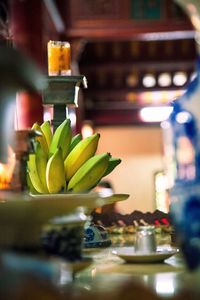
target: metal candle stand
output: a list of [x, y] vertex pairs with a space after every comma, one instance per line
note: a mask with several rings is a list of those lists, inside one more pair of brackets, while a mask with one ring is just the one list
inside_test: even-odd
[[66, 117], [66, 111], [67, 107], [78, 107], [78, 93], [80, 87], [87, 88], [87, 81], [85, 76], [81, 75], [77, 76], [47, 76], [47, 87], [43, 91], [43, 105], [53, 105], [53, 125], [54, 131], [61, 123]]
[[26, 174], [27, 162], [29, 155], [29, 154], [34, 153], [35, 149], [35, 139], [40, 133], [33, 130], [17, 130], [19, 131], [15, 131], [15, 140], [13, 149], [15, 153], [16, 163], [12, 179], [10, 186], [10, 190], [17, 192], [19, 192], [26, 191], [27, 187], [27, 181]]

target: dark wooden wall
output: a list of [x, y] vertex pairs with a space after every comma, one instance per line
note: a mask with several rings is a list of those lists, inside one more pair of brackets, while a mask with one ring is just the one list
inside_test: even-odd
[[[88, 89], [84, 90], [85, 118], [93, 120], [95, 124], [99, 125], [142, 124], [139, 115], [139, 111], [143, 106], [166, 105], [171, 101], [185, 89], [190, 80], [195, 68], [196, 50], [194, 40], [181, 39], [183, 40], [153, 41], [132, 41], [90, 42], [86, 45], [79, 62], [81, 73], [85, 74], [88, 80]], [[178, 87], [173, 81], [174, 75], [178, 72], [184, 72], [186, 76], [186, 82]], [[171, 84], [165, 87], [160, 86], [159, 81], [159, 76], [164, 73], [168, 73], [171, 78]], [[143, 84], [143, 80], [146, 74], [151, 74], [155, 79], [155, 85], [152, 87], [147, 87]]]
[[[187, 85], [195, 68], [196, 51], [194, 39], [194, 31], [188, 18], [182, 10], [171, 0], [121, 0], [71, 0], [62, 12], [63, 18], [66, 23], [66, 33], [72, 44], [77, 40], [82, 41], [79, 55], [77, 56], [80, 72], [88, 78], [88, 89], [83, 91], [84, 113], [84, 118], [92, 120], [97, 125], [111, 125], [142, 124], [138, 114], [141, 107], [148, 105], [164, 105], [181, 92]], [[158, 84], [158, 76], [164, 72], [168, 72], [173, 80], [175, 72], [185, 72], [188, 80], [181, 86], [175, 86], [172, 79], [172, 84], [162, 89]], [[155, 75], [156, 85], [151, 88], [145, 88], [142, 82], [145, 75], [149, 73]], [[162, 91], [162, 101], [158, 102], [156, 92]]]

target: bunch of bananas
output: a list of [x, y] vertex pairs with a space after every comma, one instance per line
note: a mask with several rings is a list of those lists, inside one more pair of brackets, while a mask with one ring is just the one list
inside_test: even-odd
[[89, 137], [83, 139], [80, 133], [72, 137], [72, 132], [70, 119], [65, 119], [60, 126], [56, 129], [54, 134], [52, 133], [50, 123], [49, 121], [45, 121], [40, 125], [35, 122], [31, 129], [38, 131], [40, 135], [36, 139], [35, 152], [29, 155], [29, 159], [27, 163], [27, 181], [30, 192], [35, 194], [70, 192], [79, 193], [89, 191], [96, 186], [101, 179], [109, 174], [121, 161], [121, 159], [112, 157], [109, 153], [96, 154], [100, 134], [96, 133]]

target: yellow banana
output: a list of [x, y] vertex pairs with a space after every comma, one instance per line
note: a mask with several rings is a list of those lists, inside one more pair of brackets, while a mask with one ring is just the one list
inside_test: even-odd
[[64, 164], [62, 156], [62, 151], [60, 146], [59, 148], [57, 148], [53, 155], [50, 158], [47, 163], [46, 174], [47, 186], [50, 194], [51, 193], [58, 193], [62, 191], [64, 189], [65, 192], [66, 188], [66, 184], [65, 177]]
[[39, 124], [37, 122], [33, 124], [32, 129], [37, 131], [41, 133], [41, 136], [38, 136], [34, 139], [37, 141], [39, 141], [43, 149], [47, 156], [48, 156], [49, 150], [49, 149], [45, 135], [44, 135], [42, 130]]
[[52, 140], [52, 138], [53, 135], [51, 129], [50, 121], [45, 121], [40, 125], [42, 126], [40, 126], [43, 133], [46, 139], [48, 146], [49, 148]]
[[35, 190], [39, 193], [46, 193], [47, 191], [43, 185], [41, 181], [40, 177], [38, 173], [36, 162], [36, 155], [37, 154], [33, 153], [29, 155], [29, 159], [27, 163], [28, 168], [28, 172], [30, 179], [31, 182]]
[[86, 161], [78, 170], [71, 179], [68, 184], [68, 190], [76, 193], [85, 192], [89, 190], [94, 187], [100, 181], [106, 170], [108, 166], [109, 162], [110, 154], [108, 153], [105, 153], [101, 154], [95, 155]]
[[27, 172], [27, 178], [26, 176], [27, 183], [28, 191], [33, 194], [38, 194], [37, 190], [35, 189], [31, 181], [29, 172]]
[[40, 143], [37, 143], [36, 148], [35, 155], [37, 156], [35, 157], [37, 170], [40, 178], [40, 180], [42, 184], [46, 191], [47, 194], [48, 192], [48, 190], [46, 180], [46, 175], [47, 159], [48, 161], [46, 154], [44, 152], [43, 148], [42, 148]]
[[71, 142], [72, 134], [71, 127], [71, 123], [70, 119], [65, 119], [57, 128], [53, 136], [50, 146], [49, 153], [49, 157], [50, 157], [54, 154], [57, 149], [57, 148], [61, 147], [63, 159], [65, 159], [68, 153], [69, 153], [69, 149]]
[[68, 155], [64, 162], [66, 180], [69, 181], [79, 168], [90, 158], [94, 155], [97, 149], [98, 143], [100, 136], [100, 134], [96, 133], [84, 139], [79, 142], [72, 150]]

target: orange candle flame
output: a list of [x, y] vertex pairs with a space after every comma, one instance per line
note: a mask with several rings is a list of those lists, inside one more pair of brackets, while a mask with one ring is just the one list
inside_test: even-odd
[[8, 150], [8, 162], [9, 163], [5, 164], [0, 163], [0, 189], [5, 190], [10, 188], [10, 185], [12, 178], [14, 172], [15, 166], [16, 161], [15, 154], [12, 148], [9, 145]]

